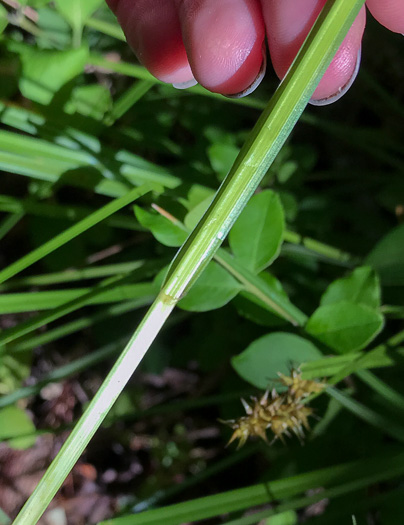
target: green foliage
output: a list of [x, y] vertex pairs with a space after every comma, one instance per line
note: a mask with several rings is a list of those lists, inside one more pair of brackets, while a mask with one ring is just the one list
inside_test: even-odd
[[136, 217], [141, 225], [152, 232], [157, 241], [158, 241], [166, 246], [173, 247], [180, 247], [186, 239], [188, 235], [180, 226], [175, 224], [167, 218], [159, 214], [149, 212], [135, 205], [135, 211]]
[[404, 225], [402, 224], [391, 231], [376, 245], [366, 259], [367, 263], [377, 270], [384, 285], [387, 286], [404, 286], [404, 266], [403, 262], [404, 256]]
[[4, 440], [7, 439], [10, 447], [17, 449], [25, 449], [33, 446], [36, 440], [35, 434], [35, 427], [27, 414], [24, 410], [13, 406], [11, 406], [0, 410], [0, 440]]
[[87, 0], [83, 2], [79, 0], [71, 0], [68, 2], [61, 0], [55, 0], [55, 5], [57, 9], [68, 22], [70, 24], [74, 31], [82, 31], [85, 24], [90, 17], [102, 4], [102, 0]]
[[306, 328], [307, 332], [329, 347], [338, 352], [342, 353], [361, 350], [365, 347], [376, 337], [383, 327], [383, 316], [376, 311], [366, 306], [347, 301], [339, 301], [341, 302], [321, 306], [313, 313], [308, 322]]
[[31, 368], [31, 352], [27, 351], [18, 353], [8, 352], [4, 347], [0, 347], [0, 393], [2, 396], [13, 392], [19, 388], [24, 380], [29, 377]]
[[7, 10], [1, 5], [0, 6], [0, 34], [2, 33], [7, 26], [8, 24], [7, 14]]
[[229, 239], [230, 246], [235, 257], [253, 272], [257, 273], [263, 270], [272, 263], [279, 254], [281, 245], [283, 239], [285, 226], [284, 217], [284, 212], [278, 195], [268, 189], [252, 197], [246, 206], [230, 232]]
[[299, 368], [303, 364], [320, 358], [322, 354], [311, 342], [303, 338], [293, 334], [280, 332], [273, 332], [254, 341], [240, 354], [232, 359], [232, 364], [234, 368], [241, 377], [255, 386], [262, 389], [266, 389], [273, 384], [276, 388], [277, 373], [281, 373], [285, 375], [289, 375], [291, 368]]
[[19, 82], [19, 87], [22, 93], [26, 98], [38, 103], [45, 105], [50, 104], [55, 95], [70, 81], [76, 77], [82, 71], [88, 57], [88, 49], [85, 47], [64, 51], [40, 50], [18, 43], [9, 46], [10, 51], [18, 54], [22, 65], [22, 72]]
[[353, 271], [351, 275], [337, 280], [330, 284], [322, 296], [320, 302], [321, 306], [347, 301], [357, 304], [361, 304], [376, 310], [381, 306], [381, 291], [378, 276], [370, 267], [359, 267]]
[[213, 170], [217, 173], [219, 180], [223, 180], [229, 171], [239, 153], [239, 149], [234, 144], [223, 142], [216, 142], [208, 148], [207, 153]]
[[[244, 291], [235, 299], [234, 304], [239, 314], [248, 319], [258, 324], [265, 326], [277, 326], [284, 323], [278, 312], [256, 294]], [[281, 282], [268, 272], [261, 272], [257, 278], [257, 282], [259, 282], [262, 291], [267, 294], [271, 291], [271, 294], [289, 303], [288, 297], [283, 287]]]
[[182, 309], [192, 311], [201, 312], [219, 308], [225, 305], [238, 294], [242, 287], [238, 281], [224, 269], [215, 262], [211, 262], [184, 298], [180, 301], [179, 305]]
[[[269, 524], [293, 525], [301, 515], [308, 523], [349, 524], [354, 513], [359, 525], [366, 513], [380, 517], [384, 525], [396, 525], [401, 512], [403, 459], [394, 449], [404, 441], [403, 406], [404, 232], [402, 221], [404, 163], [401, 134], [404, 105], [393, 58], [402, 55], [403, 42], [371, 25], [367, 38], [372, 46], [383, 37], [386, 46], [368, 53], [367, 74], [362, 72], [350, 93], [334, 107], [307, 109], [275, 160], [267, 158], [274, 142], [287, 139], [267, 124], [246, 148], [244, 142], [277, 85], [270, 74], [256, 94], [240, 100], [222, 98], [197, 86], [183, 93], [155, 80], [130, 55], [117, 22], [101, 0], [23, 0], [16, 8], [0, 3], [0, 379], [0, 439], [3, 447], [30, 448], [43, 430], [56, 434], [72, 424], [67, 419], [50, 429], [53, 405], [45, 403], [46, 386], [73, 387], [78, 399], [73, 415], [73, 427], [137, 325], [165, 282], [182, 281], [186, 272], [207, 261], [220, 242], [224, 243], [191, 288], [180, 291], [181, 300], [135, 376], [110, 414], [96, 445], [89, 443], [84, 461], [98, 469], [95, 483], [118, 471], [120, 461], [137, 472], [129, 481], [102, 485], [104, 493], [122, 493], [126, 497], [112, 505], [120, 514], [106, 523], [182, 523], [207, 519], [241, 525], [265, 521]], [[279, 442], [270, 448], [253, 445], [237, 452], [225, 446], [229, 433], [215, 420], [241, 416], [239, 396], [262, 395], [254, 389], [278, 388], [277, 373], [289, 374], [291, 367], [300, 368], [304, 379], [329, 380], [327, 392], [311, 402], [317, 418], [304, 444], [290, 440], [286, 450]], [[236, 217], [241, 208], [233, 208], [237, 186], [224, 182], [208, 221], [202, 218], [241, 150], [237, 166], [246, 170], [237, 181], [253, 194], [226, 238], [220, 224]], [[82, 427], [65, 471], [53, 468], [50, 479], [62, 478], [79, 456], [95, 427]], [[196, 244], [203, 249], [184, 260], [184, 249], [169, 267], [177, 248]], [[326, 499], [331, 502], [314, 521], [309, 515], [310, 505]], [[160, 319], [152, 318], [144, 334], [150, 339], [158, 332]], [[275, 106], [283, 94], [278, 92], [272, 107], [279, 119], [292, 102]], [[103, 410], [112, 403], [124, 383], [122, 379], [112, 394], [104, 394]], [[126, 381], [139, 355], [131, 356], [125, 362]], [[171, 308], [178, 297], [169, 294], [161, 302]], [[92, 420], [100, 420], [100, 404], [95, 407]]]

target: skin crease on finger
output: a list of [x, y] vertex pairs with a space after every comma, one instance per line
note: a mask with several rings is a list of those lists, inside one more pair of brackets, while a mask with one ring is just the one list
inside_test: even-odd
[[[272, 63], [279, 78], [283, 78], [326, 1], [326, 0], [282, 0], [262, 0], [263, 13], [265, 20]], [[343, 95], [353, 81], [358, 69], [360, 57], [361, 42], [366, 20], [365, 8], [363, 7], [340, 47], [313, 95], [312, 102], [318, 105], [322, 105], [333, 102]]]
[[181, 88], [196, 85], [188, 60], [182, 39], [180, 25], [176, 9], [173, 0], [107, 0], [108, 4], [115, 13], [122, 27], [128, 42], [134, 51], [138, 59], [155, 77], [164, 82], [171, 83]]
[[198, 82], [211, 91], [229, 95], [233, 95], [246, 90], [259, 77], [263, 77], [263, 45], [265, 36], [263, 20], [258, 0], [176, 0], [185, 45], [194, 75]]

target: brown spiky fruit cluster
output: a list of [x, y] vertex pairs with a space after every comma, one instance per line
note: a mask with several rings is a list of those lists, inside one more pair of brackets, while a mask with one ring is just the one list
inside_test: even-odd
[[287, 387], [286, 393], [278, 394], [275, 389], [270, 393], [268, 389], [261, 398], [251, 397], [249, 402], [241, 400], [247, 415], [234, 420], [222, 421], [234, 430], [228, 444], [239, 439], [238, 449], [244, 445], [249, 437], [257, 436], [268, 443], [267, 433], [268, 429], [273, 433], [274, 437], [271, 443], [277, 439], [284, 441], [285, 436], [289, 437], [294, 433], [301, 441], [304, 436], [304, 429], [309, 429], [308, 419], [313, 413], [313, 409], [303, 403], [304, 399], [311, 395], [322, 391], [326, 385], [319, 382], [302, 379], [300, 370], [292, 370], [291, 375], [287, 376], [279, 373], [280, 382]]

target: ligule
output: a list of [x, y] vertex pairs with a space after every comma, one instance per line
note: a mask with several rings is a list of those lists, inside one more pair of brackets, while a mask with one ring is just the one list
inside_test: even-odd
[[[321, 392], [325, 387], [324, 383], [302, 379], [300, 370], [292, 370], [290, 376], [279, 373], [279, 381], [287, 388], [286, 392], [278, 394], [275, 389], [266, 391], [261, 398], [251, 397], [249, 402], [241, 399], [246, 415], [234, 420], [221, 421], [234, 429], [234, 431], [227, 445], [239, 439], [238, 448], [242, 447], [250, 437], [257, 436], [270, 445], [279, 438], [284, 443], [284, 437], [291, 437], [294, 433], [301, 442], [304, 437], [304, 429], [309, 430], [308, 418], [313, 415], [313, 409], [303, 403], [304, 399], [313, 394]], [[269, 443], [267, 433], [269, 429], [275, 437]]]

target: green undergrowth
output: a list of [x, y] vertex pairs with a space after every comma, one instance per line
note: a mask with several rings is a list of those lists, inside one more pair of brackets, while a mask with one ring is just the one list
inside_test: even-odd
[[[30, 0], [16, 4], [0, 3], [0, 443], [19, 462], [51, 435], [59, 447], [86, 409], [112, 366], [164, 285], [175, 289], [174, 272], [191, 266], [186, 257], [196, 242], [206, 250], [206, 267], [191, 288], [178, 292], [179, 302], [135, 374], [103, 420], [82, 429], [83, 440], [74, 453], [79, 457], [87, 444], [86, 437], [102, 425], [71, 476], [84, 464], [93, 469], [95, 492], [109, 498], [108, 511], [98, 517], [72, 515], [65, 501], [83, 495], [81, 483], [66, 485], [53, 504], [70, 523], [147, 524], [178, 524], [210, 519], [209, 523], [292, 525], [300, 523], [395, 525], [404, 521], [402, 505], [404, 406], [404, 156], [401, 137], [404, 114], [404, 77], [399, 65], [404, 49], [404, 41], [370, 21], [365, 38], [362, 70], [352, 90], [333, 107], [307, 107], [292, 133], [283, 130], [285, 144], [270, 166], [264, 146], [249, 134], [263, 111], [262, 127], [275, 115], [282, 90], [267, 104], [278, 84], [272, 72], [253, 96], [236, 100], [211, 94], [199, 86], [182, 92], [154, 80], [133, 58], [114, 19], [101, 0], [61, 1]], [[295, 438], [270, 445], [253, 440], [240, 449], [226, 446], [232, 431], [217, 421], [244, 416], [239, 397], [261, 396], [266, 389], [281, 389], [278, 374], [290, 375], [291, 369], [300, 369], [303, 379], [325, 382], [327, 389], [308, 400], [315, 413], [302, 444]], [[239, 205], [228, 237], [212, 239], [216, 248], [208, 252], [201, 239], [214, 221], [199, 223], [229, 171], [234, 174], [249, 157], [263, 174], [248, 188], [253, 197]], [[0, 524], [14, 518], [30, 493], [20, 495], [13, 507], [1, 498], [7, 466], [0, 450]], [[64, 480], [71, 468], [56, 463], [50, 475]], [[231, 188], [227, 178], [213, 205]], [[172, 259], [197, 227], [179, 257]], [[19, 523], [36, 523], [27, 513]], [[298, 63], [285, 92], [299, 73]]]

